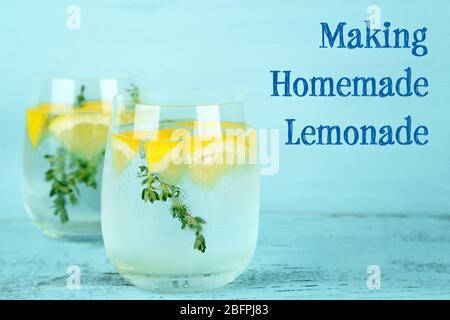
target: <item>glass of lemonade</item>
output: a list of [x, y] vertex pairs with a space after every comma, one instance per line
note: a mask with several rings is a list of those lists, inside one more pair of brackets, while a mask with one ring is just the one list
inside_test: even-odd
[[126, 80], [104, 79], [47, 78], [37, 81], [31, 106], [26, 110], [26, 132], [24, 146], [23, 171], [23, 183], [25, 206], [35, 224], [46, 234], [52, 237], [60, 237], [77, 240], [101, 239], [100, 212], [100, 190], [104, 153], [110, 122], [112, 99], [124, 86], [128, 85]]
[[128, 279], [136, 286], [153, 291], [192, 291], [212, 289], [222, 286], [235, 279], [249, 263], [256, 247], [259, 213], [259, 172], [256, 156], [256, 131], [244, 122], [243, 113], [244, 96], [236, 93], [201, 90], [181, 90], [153, 91], [141, 90], [137, 99], [127, 94], [119, 94], [114, 101], [112, 126], [107, 144], [103, 174], [102, 193], [102, 229], [104, 242], [109, 259], [121, 275]]

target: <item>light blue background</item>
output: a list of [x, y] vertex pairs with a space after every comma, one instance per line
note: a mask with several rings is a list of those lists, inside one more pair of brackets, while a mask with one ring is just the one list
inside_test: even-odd
[[[0, 6], [0, 86], [2, 94], [0, 113], [0, 161], [1, 175], [0, 190], [1, 216], [9, 218], [24, 219], [20, 185], [22, 144], [24, 129], [24, 111], [29, 101], [31, 78], [34, 74], [55, 72], [120, 73], [145, 76], [157, 87], [187, 87], [220, 88], [248, 92], [251, 97], [247, 111], [247, 120], [260, 128], [280, 128], [281, 144], [279, 175], [262, 178], [261, 204], [264, 211], [399, 213], [446, 213], [450, 208], [450, 192], [448, 102], [449, 37], [448, 16], [450, 5], [448, 1], [323, 1], [238, 1], [220, 0], [84, 1], [1, 1]], [[425, 98], [271, 98], [271, 69], [290, 70], [299, 76], [330, 75], [334, 77], [364, 75], [399, 77], [406, 66], [412, 66], [414, 76], [428, 76], [430, 83], [430, 95]], [[430, 130], [430, 143], [424, 147], [296, 147], [283, 145], [286, 135], [284, 118], [297, 118], [298, 125], [341, 124], [400, 125], [405, 115], [412, 115], [414, 124], [426, 124]], [[423, 58], [413, 57], [409, 50], [359, 50], [319, 49], [321, 33], [319, 22], [326, 21], [333, 25], [340, 21], [347, 21], [349, 25], [362, 28], [369, 4], [376, 4], [381, 8], [382, 20], [390, 20], [393, 26], [414, 29], [425, 26], [429, 29], [426, 43], [431, 53]], [[81, 6], [81, 30], [66, 29], [66, 8], [70, 3]]]

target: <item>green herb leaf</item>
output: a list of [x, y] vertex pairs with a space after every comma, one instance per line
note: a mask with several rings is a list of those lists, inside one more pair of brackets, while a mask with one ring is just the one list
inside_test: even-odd
[[140, 96], [139, 89], [135, 84], [131, 84], [129, 89], [125, 90], [129, 93], [131, 99], [132, 105], [140, 103]]
[[145, 166], [139, 166], [137, 177], [143, 179], [141, 183], [144, 187], [141, 193], [141, 197], [144, 202], [167, 201], [169, 198], [172, 199], [172, 203], [170, 211], [172, 215], [172, 217], [180, 221], [182, 230], [189, 229], [195, 233], [194, 249], [198, 250], [204, 253], [206, 249], [206, 242], [202, 232], [203, 226], [207, 222], [202, 218], [193, 216], [190, 212], [187, 205], [182, 202], [180, 195], [181, 195], [181, 191], [179, 187], [170, 184], [162, 180], [159, 175], [149, 172], [149, 169]]
[[90, 161], [81, 160], [70, 155], [60, 147], [54, 155], [47, 155], [43, 156], [49, 161], [50, 168], [45, 174], [45, 180], [51, 183], [51, 188], [49, 193], [49, 197], [54, 199], [53, 202], [54, 214], [59, 216], [61, 223], [65, 223], [69, 221], [69, 216], [66, 208], [67, 200], [73, 205], [78, 204], [79, 189], [79, 185], [82, 184], [95, 189], [97, 185], [96, 181], [97, 169], [100, 158], [94, 159]]
[[75, 108], [79, 108], [83, 106], [85, 104], [86, 100], [85, 95], [84, 97], [85, 87], [84, 85], [81, 85], [80, 92], [76, 97], [76, 100], [74, 106]]

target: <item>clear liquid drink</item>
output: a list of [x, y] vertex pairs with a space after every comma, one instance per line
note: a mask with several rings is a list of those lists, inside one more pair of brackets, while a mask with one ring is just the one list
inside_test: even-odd
[[[103, 174], [102, 195], [102, 228], [106, 251], [111, 262], [121, 274], [137, 286], [154, 291], [191, 291], [217, 288], [235, 279], [248, 264], [255, 250], [258, 231], [259, 203], [259, 170], [255, 161], [249, 161], [255, 151], [256, 145], [254, 129], [239, 121], [243, 118], [230, 106], [231, 117], [222, 112], [222, 119], [212, 118], [207, 115], [213, 113], [220, 114], [220, 104], [201, 106], [201, 102], [193, 106], [164, 105], [157, 98], [154, 103], [150, 96], [149, 102], [134, 105], [129, 111], [134, 114], [132, 123], [120, 123], [117, 114], [121, 107], [130, 106], [126, 99], [117, 103], [116, 114], [111, 135], [107, 145]], [[180, 98], [188, 94], [182, 92], [170, 94]], [[236, 102], [234, 107], [241, 108], [240, 104]], [[191, 91], [186, 99], [193, 97]], [[196, 96], [204, 92], [194, 92]], [[207, 111], [199, 112], [199, 108]]]
[[26, 132], [24, 142], [23, 167], [23, 190], [25, 206], [34, 223], [46, 234], [52, 237], [60, 237], [77, 240], [101, 239], [100, 210], [100, 201], [101, 179], [106, 142], [111, 118], [111, 106], [112, 98], [118, 92], [118, 83], [115, 79], [97, 80], [84, 80], [53, 78], [40, 82], [38, 96], [34, 100], [33, 105], [26, 110]]

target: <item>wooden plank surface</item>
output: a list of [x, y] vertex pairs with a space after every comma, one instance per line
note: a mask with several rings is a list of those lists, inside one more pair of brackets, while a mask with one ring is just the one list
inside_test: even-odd
[[[266, 212], [262, 213], [258, 247], [251, 264], [241, 276], [229, 285], [215, 291], [191, 294], [156, 294], [137, 289], [119, 276], [108, 262], [101, 242], [95, 243], [77, 243], [45, 238], [28, 220], [0, 220], [0, 299], [176, 299], [313, 299], [317, 298], [332, 299], [341, 298], [345, 299], [406, 298], [450, 298], [450, 215], [334, 215]], [[66, 289], [67, 276], [66, 270], [69, 265], [78, 265], [81, 270], [81, 290]], [[366, 283], [368, 277], [367, 270], [368, 265], [378, 265], [381, 270], [381, 289], [369, 290]]]

